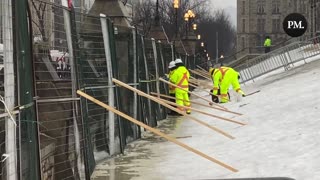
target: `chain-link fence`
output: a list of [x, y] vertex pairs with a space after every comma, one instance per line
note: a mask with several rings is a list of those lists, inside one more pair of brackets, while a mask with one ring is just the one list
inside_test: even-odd
[[[121, 87], [115, 86], [112, 82], [112, 78], [118, 79], [146, 93], [154, 92], [168, 94], [168, 88], [166, 84], [159, 82], [159, 77], [165, 76], [168, 72], [168, 63], [173, 60], [174, 53], [173, 46], [141, 35], [134, 27], [115, 26], [109, 18], [103, 15], [96, 16], [75, 12], [65, 0], [48, 1], [44, 0], [14, 1], [8, 0], [2, 0], [0, 4], [1, 9], [0, 18], [0, 151], [0, 179], [46, 179], [58, 180], [69, 179], [89, 179], [97, 163], [101, 160], [123, 152], [127, 144], [141, 137], [141, 128], [85, 99], [79, 98], [75, 92], [79, 89], [99, 100], [153, 127], [157, 126], [157, 121], [167, 118], [167, 110], [162, 106]], [[192, 56], [179, 55], [190, 69], [194, 69], [196, 64], [196, 58]]]

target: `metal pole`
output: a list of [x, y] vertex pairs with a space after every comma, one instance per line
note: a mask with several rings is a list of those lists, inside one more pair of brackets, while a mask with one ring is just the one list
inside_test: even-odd
[[[13, 52], [12, 17], [12, 7], [11, 0], [4, 0], [2, 4], [2, 12], [0, 18], [2, 17], [3, 37], [3, 41], [4, 47], [3, 52], [4, 57], [3, 61], [4, 65], [4, 86], [5, 98], [4, 100], [8, 109], [10, 110], [14, 109], [15, 103], [15, 80], [14, 71]], [[16, 139], [16, 126], [13, 121], [15, 120], [15, 116], [12, 116], [14, 119], [10, 119], [8, 116], [5, 123], [6, 141], [5, 143], [6, 147], [6, 154], [8, 157], [6, 161], [7, 179], [13, 180], [17, 180], [17, 162]]]
[[[113, 76], [112, 67], [111, 55], [110, 42], [108, 27], [106, 19], [106, 15], [102, 14], [100, 14], [100, 18], [101, 22], [103, 37], [105, 52], [106, 60], [108, 71], [107, 70], [108, 76], [108, 85], [110, 86], [109, 90], [108, 88], [108, 101], [110, 106], [113, 107], [115, 106], [114, 93], [114, 88], [110, 87], [114, 84], [113, 83], [112, 80]], [[109, 130], [109, 143], [110, 155], [113, 155], [115, 151], [115, 115], [113, 112], [109, 112], [108, 114]]]
[[[151, 80], [149, 78], [149, 74], [147, 60], [145, 49], [145, 45], [143, 36], [141, 36], [142, 47], [143, 55], [144, 63], [145, 71], [146, 79], [147, 81]], [[157, 124], [153, 124], [153, 121], [151, 121], [151, 100], [149, 99], [147, 99], [148, 109], [148, 113], [149, 111], [148, 115], [149, 115], [148, 119], [151, 123], [151, 126], [155, 126]], [[150, 91], [150, 86], [148, 82], [146, 85], [147, 88], [147, 92], [149, 95]], [[148, 124], [149, 125], [150, 125], [149, 121]]]
[[[137, 84], [138, 80], [137, 75], [137, 42], [136, 35], [137, 37], [136, 29], [134, 28], [132, 29], [133, 39], [133, 83], [136, 84], [132, 86], [137, 89]], [[136, 93], [134, 93], [133, 96], [133, 117], [136, 119], [138, 119], [138, 105], [137, 107], [138, 101], [138, 97]], [[134, 135], [134, 137], [138, 137], [137, 132], [138, 131], [133, 131]], [[135, 127], [137, 127], [136, 125]]]
[[[70, 12], [66, 9], [68, 8], [68, 4], [67, 0], [62, 0], [62, 5], [67, 8], [63, 9], [64, 20], [64, 24], [66, 33], [67, 42], [69, 57], [69, 61], [71, 69], [71, 73], [72, 91], [72, 98], [76, 98], [77, 96], [76, 92], [77, 88], [76, 68], [74, 61], [73, 47], [72, 42], [72, 35], [71, 31]], [[75, 148], [78, 174], [81, 178], [80, 167], [81, 169], [81, 157], [80, 159], [81, 152], [80, 141], [78, 125], [77, 120], [77, 115], [78, 109], [76, 101], [72, 101], [73, 113], [73, 124], [75, 143]]]
[[216, 32], [216, 67], [218, 64], [218, 55], [219, 51], [218, 44], [218, 32]]
[[177, 40], [178, 34], [178, 8], [176, 8], [175, 11], [175, 37]]
[[175, 59], [175, 41], [174, 39], [173, 44], [169, 45], [171, 46], [172, 56], [172, 61], [176, 60]]
[[[158, 59], [157, 49], [155, 39], [152, 38], [152, 44], [154, 56], [155, 67], [156, 75], [156, 87], [157, 93], [160, 93], [160, 89], [159, 74]], [[159, 103], [158, 105], [159, 111], [161, 110]]]
[[36, 180], [41, 179], [40, 172], [39, 140], [38, 137], [38, 122], [37, 118], [35, 114], [35, 109], [33, 97], [34, 97], [33, 79], [31, 51], [30, 43], [31, 41], [29, 33], [29, 27], [28, 20], [26, 15], [27, 11], [27, 1], [15, 1], [15, 12], [16, 34], [16, 50], [18, 73], [18, 84], [19, 90], [18, 101], [18, 105], [23, 106], [30, 105], [19, 113], [19, 118], [27, 121], [24, 123], [20, 123], [20, 127], [24, 135], [18, 138], [23, 138], [22, 143], [23, 145], [20, 146], [20, 152], [25, 152], [24, 157], [22, 157], [25, 163], [22, 163], [22, 169], [26, 168], [28, 172], [22, 172], [25, 179], [29, 179]]

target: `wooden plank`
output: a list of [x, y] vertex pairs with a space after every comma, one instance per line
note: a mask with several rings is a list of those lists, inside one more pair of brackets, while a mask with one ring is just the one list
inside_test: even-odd
[[189, 115], [182, 111], [174, 107], [169, 105], [158, 99], [157, 98], [145, 93], [130, 86], [118, 80], [113, 78], [113, 82], [125, 88], [137, 93], [138, 94], [162, 105], [167, 108], [180, 114], [183, 115], [189, 119], [194, 121], [198, 123], [215, 131], [220, 134], [231, 139], [234, 139], [234, 137], [227, 133], [221, 130], [220, 129], [210, 125], [205, 122], [198, 119], [194, 117]]
[[198, 150], [187, 145], [177, 140], [176, 139], [165, 134], [156, 129], [149, 126], [119, 111], [114, 108], [109, 106], [106, 104], [79, 90], [76, 92], [81, 96], [87, 99], [104, 108], [120, 116], [137, 125], [146, 129], [151, 132], [164, 138], [178, 145], [183, 148], [196, 154], [204, 158], [221, 166], [233, 172], [238, 172], [238, 170], [220, 161], [215, 158], [209, 156], [203, 153]]
[[[226, 112], [237, 115], [242, 116], [243, 114], [235, 112], [228, 110], [226, 110], [214, 107], [201, 103], [190, 100], [189, 102], [193, 103], [191, 104], [196, 104], [201, 106], [206, 107], [217, 110]], [[166, 97], [164, 98], [172, 99], [176, 100], [177, 98], [165, 95], [152, 92], [149, 94], [155, 95], [161, 97]], [[182, 99], [177, 99], [180, 100], [185, 101]]]
[[214, 104], [210, 101], [205, 98], [202, 97], [192, 92], [185, 90], [180, 87], [176, 85], [161, 78], [159, 78], [159, 80], [174, 87], [178, 88], [191, 94], [194, 95], [194, 96], [199, 98], [209, 103], [209, 105], [214, 105], [222, 109], [226, 109], [225, 110], [227, 109], [225, 108], [224, 107], [217, 104]]
[[233, 120], [229, 118], [226, 118], [219, 116], [208, 113], [204, 111], [203, 111], [190, 107], [179, 105], [173, 102], [168, 101], [164, 99], [158, 98], [159, 99], [168, 104], [171, 105], [184, 108], [187, 109], [189, 109], [196, 112], [212, 117], [223, 120], [234, 123], [244, 126], [244, 125], [248, 125], [239, 121]]

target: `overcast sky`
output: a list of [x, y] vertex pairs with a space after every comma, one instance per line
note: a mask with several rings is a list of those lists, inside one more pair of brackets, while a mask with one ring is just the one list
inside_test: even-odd
[[213, 7], [214, 8], [220, 8], [225, 9], [225, 10], [230, 16], [232, 24], [236, 25], [237, 16], [236, 9], [237, 4], [237, 0], [210, 0]]

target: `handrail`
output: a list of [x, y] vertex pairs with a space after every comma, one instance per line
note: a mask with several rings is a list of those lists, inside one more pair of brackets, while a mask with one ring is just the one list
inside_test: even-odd
[[245, 61], [233, 68], [237, 70], [242, 78], [241, 81], [242, 83], [253, 80], [261, 76], [278, 69], [284, 68], [284, 72], [290, 70], [290, 67], [293, 67], [295, 63], [303, 60], [307, 64], [306, 59], [319, 55], [320, 55], [320, 36], [312, 38], [302, 41], [296, 41], [285, 46], [268, 53]]

